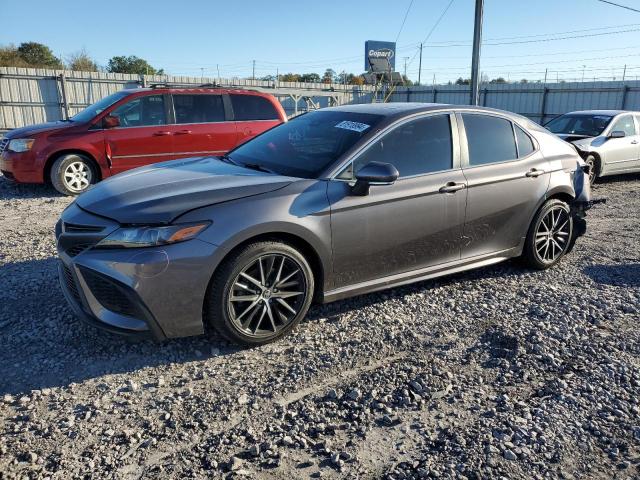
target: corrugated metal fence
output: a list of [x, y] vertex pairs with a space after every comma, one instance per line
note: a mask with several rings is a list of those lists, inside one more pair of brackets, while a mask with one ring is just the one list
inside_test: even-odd
[[[370, 103], [373, 96], [373, 88], [334, 84], [310, 84], [286, 82], [269, 82], [240, 79], [227, 79], [173, 76], [144, 76], [95, 72], [82, 72], [0, 67], [0, 130], [6, 130], [32, 124], [63, 119], [74, 114], [103, 97], [124, 88], [133, 88], [162, 82], [188, 84], [215, 83], [227, 85], [267, 88], [278, 97], [289, 115], [310, 109], [345, 103]], [[587, 109], [617, 109], [640, 110], [640, 81], [617, 82], [612, 82], [504, 84], [484, 84], [481, 90], [481, 104], [522, 114], [542, 124], [555, 116], [569, 111]], [[468, 86], [450, 85], [399, 87], [389, 97], [392, 102], [406, 101], [466, 104], [469, 96]]]

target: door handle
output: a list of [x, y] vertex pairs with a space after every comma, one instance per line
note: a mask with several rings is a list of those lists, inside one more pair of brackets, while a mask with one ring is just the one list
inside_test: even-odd
[[454, 193], [465, 188], [466, 188], [466, 184], [462, 183], [448, 182], [448, 183], [441, 187], [439, 190], [440, 193]]
[[533, 168], [532, 169], [525, 173], [525, 175], [526, 177], [535, 178], [540, 176], [544, 174], [545, 172], [542, 170], [541, 170]]
[[190, 134], [193, 132], [190, 130], [180, 130], [175, 133], [175, 135], [185, 135]]
[[633, 140], [632, 142], [631, 140], [631, 144], [638, 144], [638, 140]]
[[164, 136], [171, 135], [171, 132], [169, 131], [157, 131], [153, 133], [153, 136]]

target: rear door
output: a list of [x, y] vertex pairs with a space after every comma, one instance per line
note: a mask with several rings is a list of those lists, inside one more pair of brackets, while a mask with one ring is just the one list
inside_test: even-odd
[[172, 134], [167, 124], [168, 114], [168, 100], [166, 95], [160, 94], [138, 96], [114, 109], [110, 114], [119, 118], [121, 126], [111, 129], [104, 130], [106, 155], [110, 159], [112, 172], [115, 174], [129, 169], [174, 158]]
[[269, 99], [259, 95], [247, 94], [237, 94], [231, 93], [230, 98], [237, 129], [237, 144], [242, 143], [272, 127], [277, 125], [282, 122], [280, 115], [273, 104]]
[[467, 181], [468, 189], [467, 204], [462, 244], [462, 258], [469, 258], [493, 253], [517, 247], [525, 237], [536, 206], [546, 193], [550, 178], [550, 166], [538, 149], [533, 139], [521, 128], [504, 117], [482, 113], [463, 113], [457, 115], [464, 128], [461, 134], [463, 171]]
[[[454, 116], [449, 114], [434, 114], [410, 120], [398, 126], [373, 143], [334, 179], [328, 183], [328, 194], [331, 205], [331, 217], [335, 280], [337, 288], [458, 260], [460, 256], [460, 245], [466, 200], [463, 175], [460, 169], [457, 131]], [[369, 194], [365, 196], [352, 195], [350, 184], [353, 178], [353, 172], [372, 161], [391, 163], [398, 169], [400, 176], [393, 185], [371, 186]]]
[[640, 137], [638, 134], [638, 128], [632, 114], [624, 114], [614, 120], [608, 130], [608, 134], [615, 131], [621, 131], [625, 133], [625, 136], [621, 138], [607, 138], [603, 146], [604, 158], [606, 173], [611, 173], [631, 169], [639, 165], [638, 159], [640, 155]]
[[212, 94], [172, 93], [174, 117], [174, 123], [170, 128], [173, 135], [173, 144], [176, 158], [182, 158], [207, 155], [222, 155], [234, 147], [237, 142], [237, 134], [235, 125], [226, 112], [224, 98], [222, 94]]

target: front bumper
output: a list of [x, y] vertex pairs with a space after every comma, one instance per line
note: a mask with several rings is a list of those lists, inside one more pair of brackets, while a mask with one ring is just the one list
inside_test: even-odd
[[6, 149], [0, 156], [0, 171], [6, 178], [19, 183], [44, 183], [43, 170], [36, 167], [35, 155], [32, 151], [20, 153], [11, 152]]
[[[77, 315], [86, 322], [103, 329], [120, 334], [150, 338], [157, 340], [202, 334], [204, 330], [203, 317], [203, 306], [209, 282], [215, 268], [224, 255], [224, 251], [212, 244], [196, 239], [156, 248], [116, 249], [97, 249], [92, 246], [118, 227], [111, 221], [89, 214], [73, 204], [64, 212], [57, 228], [60, 283], [65, 297]], [[95, 231], [98, 224], [104, 226], [100, 232]]]

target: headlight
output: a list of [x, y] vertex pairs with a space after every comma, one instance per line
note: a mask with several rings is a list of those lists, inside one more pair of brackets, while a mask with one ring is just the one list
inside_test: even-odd
[[19, 153], [29, 151], [32, 147], [36, 139], [13, 139], [9, 141], [8, 150]]
[[202, 231], [212, 223], [210, 222], [183, 224], [167, 226], [156, 226], [124, 227], [117, 230], [99, 242], [95, 248], [131, 248], [160, 246], [179, 242], [189, 240], [195, 237]]

